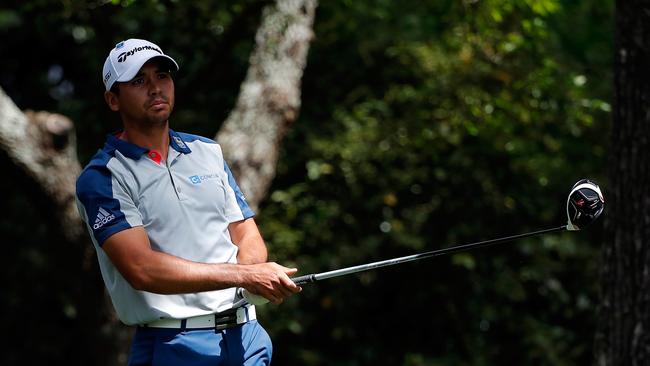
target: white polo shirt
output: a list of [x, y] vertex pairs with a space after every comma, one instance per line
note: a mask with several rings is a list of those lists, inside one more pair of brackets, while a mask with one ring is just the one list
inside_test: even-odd
[[101, 247], [106, 239], [117, 232], [142, 225], [147, 233], [153, 249], [192, 261], [206, 263], [236, 263], [237, 247], [232, 243], [228, 229], [228, 224], [254, 216], [224, 159], [219, 144], [209, 139], [170, 130], [170, 147], [167, 159], [163, 159], [154, 152], [109, 135], [103, 149], [99, 150], [82, 172], [77, 181], [76, 190], [77, 205], [82, 218], [85, 222], [96, 250], [103, 279], [119, 318], [126, 324], [140, 324], [163, 318], [184, 318], [229, 310], [239, 300], [235, 288], [190, 294], [162, 295], [133, 289], [114, 266]]

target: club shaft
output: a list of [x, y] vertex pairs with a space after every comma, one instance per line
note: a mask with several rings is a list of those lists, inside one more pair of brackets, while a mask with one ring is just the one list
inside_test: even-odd
[[413, 261], [443, 255], [496, 244], [508, 242], [527, 237], [567, 230], [567, 225], [563, 226], [510, 236], [482, 241], [440, 249], [412, 255], [385, 260], [340, 269], [314, 274], [310, 274], [292, 278], [293, 282], [300, 285], [330, 278], [342, 276], [374, 269]]

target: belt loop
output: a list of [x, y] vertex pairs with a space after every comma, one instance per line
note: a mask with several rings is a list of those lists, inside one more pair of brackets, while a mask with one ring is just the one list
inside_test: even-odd
[[183, 319], [182, 318], [180, 327], [181, 331], [185, 331], [187, 327], [187, 319]]
[[245, 323], [249, 321], [248, 307], [246, 305], [236, 309], [236, 322], [237, 324], [241, 324]]

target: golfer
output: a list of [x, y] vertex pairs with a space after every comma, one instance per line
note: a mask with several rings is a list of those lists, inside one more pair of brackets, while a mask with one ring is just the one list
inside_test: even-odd
[[102, 276], [117, 314], [124, 324], [137, 326], [128, 361], [130, 365], [270, 365], [273, 346], [268, 334], [256, 320], [255, 307], [239, 296], [238, 288], [262, 296], [276, 304], [302, 289], [288, 278], [298, 270], [267, 262], [267, 249], [254, 220], [254, 216], [225, 161], [219, 145], [212, 140], [170, 129], [169, 118], [174, 108], [174, 76], [179, 66], [155, 44], [142, 39], [129, 39], [119, 43], [110, 51], [103, 68], [102, 76], [105, 87], [105, 100], [109, 108], [120, 115], [124, 129], [107, 136], [105, 145], [92, 159], [78, 178], [76, 188], [78, 209], [86, 224], [96, 251]]

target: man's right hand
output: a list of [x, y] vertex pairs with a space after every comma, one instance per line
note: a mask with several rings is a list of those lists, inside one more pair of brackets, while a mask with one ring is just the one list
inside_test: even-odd
[[285, 267], [274, 262], [266, 262], [257, 264], [241, 265], [244, 269], [242, 273], [243, 275], [241, 287], [253, 294], [262, 296], [275, 304], [281, 304], [285, 299], [294, 294], [302, 291], [302, 288], [294, 283], [289, 276], [297, 273], [298, 269]]

